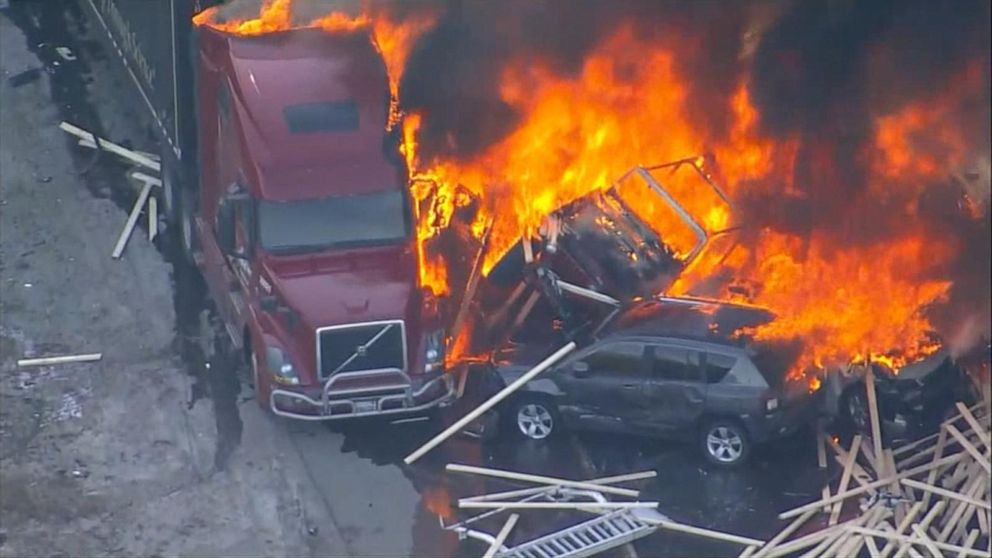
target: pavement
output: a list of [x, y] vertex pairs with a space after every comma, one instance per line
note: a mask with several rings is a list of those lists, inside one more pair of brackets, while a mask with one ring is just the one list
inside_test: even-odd
[[[95, 156], [56, 127], [64, 119], [123, 144], [151, 152], [158, 151], [140, 110], [124, 91], [130, 90], [72, 0], [53, 0], [0, 5], [0, 556], [158, 555], [162, 556], [277, 555], [310, 556], [478, 556], [484, 548], [440, 528], [439, 516], [450, 522], [458, 515], [450, 503], [458, 496], [505, 489], [513, 485], [443, 472], [445, 463], [457, 462], [581, 479], [654, 468], [660, 475], [641, 486], [645, 498], [657, 498], [664, 513], [683, 522], [763, 538], [778, 530], [777, 512], [815, 497], [831, 471], [817, 470], [811, 436], [798, 436], [760, 452], [753, 464], [735, 471], [713, 470], [689, 447], [643, 439], [594, 435], [567, 436], [544, 443], [502, 437], [489, 443], [459, 435], [410, 467], [401, 460], [460, 413], [458, 408], [437, 419], [397, 425], [374, 420], [330, 425], [287, 421], [263, 412], [238, 379], [239, 364], [217, 345], [216, 330], [199, 275], [183, 261], [166, 226], [153, 243], [147, 239], [143, 217], [120, 261], [109, 257], [137, 191], [125, 176], [130, 168], [109, 155]], [[615, 552], [616, 556], [736, 556], [741, 549], [659, 532]], [[517, 541], [578, 519], [566, 512], [526, 513], [513, 535]], [[103, 352], [101, 362], [19, 369], [15, 361], [26, 356]], [[485, 526], [494, 531], [502, 520]]]

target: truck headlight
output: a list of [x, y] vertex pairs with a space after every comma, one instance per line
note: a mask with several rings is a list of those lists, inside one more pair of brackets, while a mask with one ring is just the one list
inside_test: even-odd
[[276, 347], [268, 346], [266, 348], [267, 364], [274, 381], [277, 383], [287, 385], [297, 385], [301, 382], [293, 365], [288, 358], [284, 351]]
[[443, 365], [444, 357], [444, 330], [437, 330], [426, 335], [425, 346], [425, 371], [430, 372], [439, 368]]

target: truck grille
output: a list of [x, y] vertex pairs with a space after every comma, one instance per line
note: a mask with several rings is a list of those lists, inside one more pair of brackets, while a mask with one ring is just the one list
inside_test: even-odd
[[402, 321], [391, 321], [327, 327], [318, 329], [317, 336], [317, 360], [321, 378], [326, 378], [335, 373], [394, 368], [406, 372], [406, 349], [404, 325]]

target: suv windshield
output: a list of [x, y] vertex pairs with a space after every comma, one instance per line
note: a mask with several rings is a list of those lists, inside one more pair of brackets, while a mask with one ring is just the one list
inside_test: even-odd
[[375, 193], [286, 202], [259, 201], [258, 233], [261, 246], [268, 250], [276, 252], [291, 252], [362, 246], [375, 246], [396, 244], [404, 241], [409, 237], [411, 226], [409, 206], [406, 198], [401, 190], [390, 190]]

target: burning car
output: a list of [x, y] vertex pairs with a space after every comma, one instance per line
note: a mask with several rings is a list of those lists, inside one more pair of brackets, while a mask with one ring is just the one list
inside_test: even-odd
[[[707, 185], [730, 214], [734, 206], [707, 171], [699, 157], [651, 167], [635, 167], [610, 186], [573, 200], [549, 214], [535, 236], [523, 238], [510, 248], [486, 275], [475, 298], [476, 314], [484, 316], [472, 331], [471, 353], [482, 356], [497, 348], [490, 361], [501, 380], [511, 380], [529, 361], [529, 357], [565, 340], [576, 340], [585, 348], [562, 366], [567, 366], [614, 343], [609, 332], [620, 334], [624, 324], [651, 308], [671, 316], [675, 308], [692, 308], [704, 316], [715, 307], [746, 308], [696, 298], [663, 295], [680, 281], [679, 292], [705, 292], [714, 275], [722, 273], [718, 264], [736, 246], [738, 224], [717, 230], [687, 209], [658, 177], [658, 171], [668, 177], [688, 168], [698, 185]], [[681, 409], [671, 424], [646, 414], [648, 426], [631, 426], [631, 419], [604, 413], [605, 421], [624, 431], [685, 431], [688, 421], [698, 433], [698, 417], [734, 415], [701, 393], [719, 393], [725, 380], [735, 386], [762, 386], [766, 392], [754, 392], [754, 398], [780, 389], [793, 395], [791, 401], [801, 401], [811, 415], [819, 411], [838, 417], [847, 430], [863, 429], [867, 423], [863, 366], [810, 367], [797, 357], [810, 349], [808, 340], [774, 340], [793, 352], [787, 370], [767, 360], [767, 351], [719, 346], [733, 340], [723, 317], [724, 339], [691, 322], [667, 319], [644, 331], [653, 346], [661, 342], [678, 345], [680, 351], [746, 363], [712, 385], [704, 378], [705, 360], [686, 360], [683, 372], [693, 374], [677, 381], [706, 387], [690, 398], [684, 392], [674, 407], [671, 400], [659, 407]], [[645, 347], [635, 359], [639, 372], [607, 372], [603, 367], [561, 373], [517, 400], [504, 415], [517, 417], [511, 427], [532, 438], [547, 437], [559, 422], [582, 428], [595, 414], [589, 410], [610, 401], [623, 401], [614, 388], [627, 384], [640, 395], [642, 409], [650, 398], [642, 394], [653, 381], [650, 371], [656, 356]], [[887, 435], [898, 436], [923, 430], [954, 401], [962, 398], [960, 387], [968, 385], [944, 350], [895, 371], [874, 363], [879, 403]], [[748, 441], [770, 437], [805, 421], [791, 418], [771, 429], [748, 422], [758, 416], [753, 409], [737, 413], [738, 427], [724, 426], [725, 440], [713, 439], [725, 456], [706, 453], [715, 462], [743, 460], [749, 450]], [[590, 400], [579, 404], [567, 386], [569, 377], [574, 385], [597, 385], [599, 390], [586, 390]], [[767, 311], [750, 308], [764, 317], [738, 326], [753, 329], [774, 324], [775, 318]], [[710, 277], [693, 269], [701, 260]], [[829, 389], [812, 398], [826, 378]], [[552, 394], [563, 398], [564, 403], [547, 403]], [[576, 374], [590, 374], [589, 381], [577, 382]], [[726, 284], [736, 284], [725, 277], [715, 277]], [[628, 408], [612, 404], [607, 405], [627, 412]], [[763, 338], [765, 349], [773, 341]], [[739, 441], [727, 447], [726, 439]], [[533, 401], [544, 397], [544, 406]], [[719, 320], [706, 323], [715, 328]]]
[[[502, 427], [531, 439], [542, 440], [566, 428], [658, 436], [696, 443], [710, 462], [724, 467], [745, 463], [754, 445], [793, 433], [818, 416], [817, 392], [810, 392], [802, 384], [787, 381], [786, 376], [801, 347], [752, 343], [736, 332], [768, 321], [773, 317], [762, 309], [708, 301], [650, 299], [632, 304], [599, 325], [582, 348], [537, 379], [528, 383], [499, 409]], [[514, 381], [545, 355], [545, 344], [512, 343], [494, 353], [486, 372], [493, 375], [490, 386], [501, 387]]]

